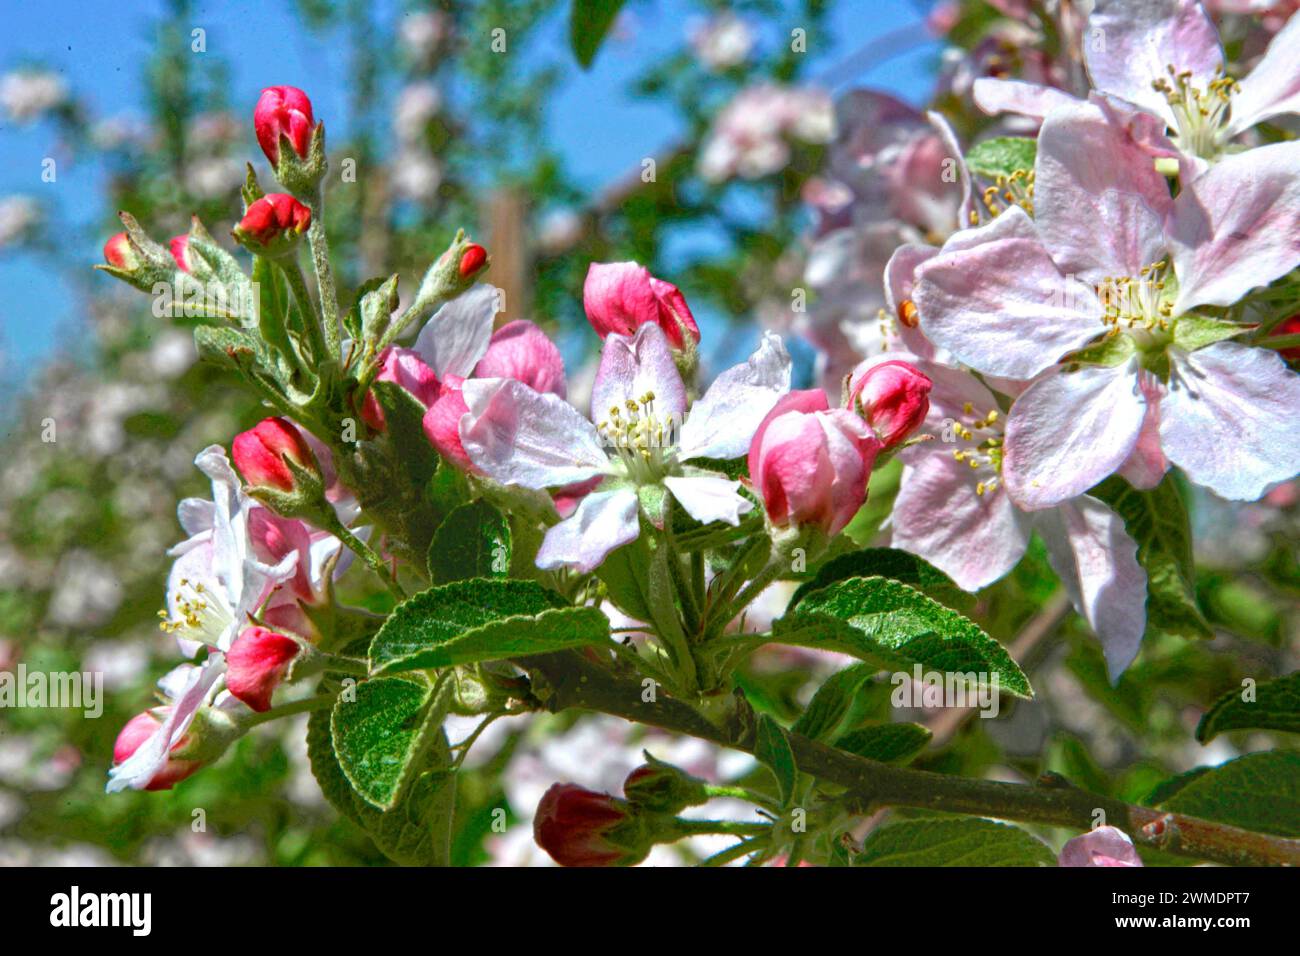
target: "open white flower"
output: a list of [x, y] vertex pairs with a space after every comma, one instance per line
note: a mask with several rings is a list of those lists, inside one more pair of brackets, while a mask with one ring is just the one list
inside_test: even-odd
[[467, 380], [463, 394], [469, 411], [460, 419], [460, 439], [472, 462], [488, 476], [503, 483], [537, 490], [597, 481], [600, 485], [583, 499], [574, 514], [550, 529], [536, 559], [539, 567], [551, 569], [570, 565], [586, 573], [599, 565], [610, 551], [638, 537], [641, 509], [650, 502], [650, 519], [656, 520], [654, 504], [665, 488], [696, 521], [736, 523], [753, 505], [738, 492], [739, 482], [686, 463], [695, 458], [733, 459], [745, 454], [757, 426], [790, 384], [790, 359], [778, 336], [768, 332], [749, 360], [724, 372], [688, 412], [686, 390], [664, 333], [655, 324], [644, 324], [633, 336], [607, 335], [592, 398], [594, 424], [559, 396], [538, 393], [519, 381], [504, 379]]

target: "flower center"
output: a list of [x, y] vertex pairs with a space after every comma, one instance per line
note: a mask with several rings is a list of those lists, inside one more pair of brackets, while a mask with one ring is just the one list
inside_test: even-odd
[[676, 423], [673, 416], [663, 416], [655, 411], [655, 394], [648, 390], [639, 400], [626, 400], [623, 407], [616, 405], [610, 407], [607, 418], [597, 424], [597, 429], [603, 440], [627, 475], [638, 483], [651, 483], [669, 473], [674, 463], [673, 450], [676, 445]]
[[993, 409], [977, 418], [973, 404], [968, 402], [963, 405], [963, 421], [959, 420], [952, 423], [951, 432], [963, 446], [952, 450], [953, 458], [968, 465], [977, 476], [976, 493], [980, 496], [993, 491], [1000, 484], [1003, 455], [1003, 443], [1000, 411]]
[[1142, 267], [1138, 276], [1105, 277], [1096, 288], [1103, 310], [1102, 321], [1114, 331], [1123, 331], [1130, 335], [1140, 348], [1149, 348], [1167, 342], [1172, 316], [1173, 290], [1168, 281], [1170, 274], [1167, 259]]
[[233, 618], [225, 604], [208, 591], [203, 583], [182, 578], [171, 602], [175, 609], [176, 617], [164, 609], [157, 612], [161, 620], [160, 628], [165, 632], [214, 646], [218, 646], [221, 639], [233, 622]]
[[1202, 158], [1213, 158], [1221, 151], [1223, 133], [1231, 103], [1231, 96], [1239, 91], [1238, 82], [1223, 74], [1221, 66], [1204, 89], [1191, 84], [1191, 71], [1177, 71], [1173, 65], [1167, 65], [1168, 78], [1160, 77], [1153, 81], [1153, 88], [1164, 95], [1173, 113], [1177, 128], [1175, 137], [1182, 148]]
[[[991, 219], [995, 219], [1001, 212], [1013, 205], [1020, 205], [1032, 218], [1034, 211], [1034, 190], [1035, 174], [1032, 169], [1017, 169], [1009, 175], [997, 175], [993, 183], [981, 192], [981, 199]], [[972, 208], [970, 215], [972, 226], [978, 224], [978, 212]]]

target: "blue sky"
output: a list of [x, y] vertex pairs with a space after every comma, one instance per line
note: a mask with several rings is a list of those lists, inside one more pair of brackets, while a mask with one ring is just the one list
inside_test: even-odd
[[[548, 129], [580, 183], [596, 189], [616, 179], [674, 137], [673, 114], [625, 93], [630, 80], [646, 63], [681, 44], [693, 9], [678, 0], [642, 0], [630, 4], [618, 31], [601, 52], [591, 72], [575, 72], [549, 104]], [[93, 3], [82, 0], [27, 2], [8, 14], [0, 39], [0, 73], [30, 63], [56, 69], [98, 117], [143, 115], [143, 66], [155, 41], [153, 26], [164, 8], [162, 0]], [[348, 46], [340, 36], [320, 36], [300, 28], [289, 0], [195, 3], [194, 25], [205, 28], [209, 56], [222, 58], [229, 72], [231, 105], [252, 107], [261, 88], [275, 83], [301, 86], [311, 93], [318, 117], [346, 124]], [[47, 124], [15, 127], [0, 119], [0, 196], [21, 193], [52, 202], [55, 220], [72, 225], [60, 251], [91, 264], [101, 259], [104, 170], [95, 163], [53, 152], [54, 133]], [[71, 290], [39, 281], [43, 262], [33, 254], [0, 253], [0, 347], [17, 370], [31, 370], [61, 343], [76, 338], [78, 323]], [[835, 7], [827, 35], [808, 37], [816, 72], [832, 67], [868, 41], [919, 21], [918, 3], [902, 0], [841, 0]], [[851, 82], [886, 88], [915, 103], [928, 94], [937, 45], [926, 43], [856, 74]], [[535, 56], [559, 57], [567, 46], [566, 3], [538, 39]], [[52, 152], [59, 161], [56, 183], [41, 182], [41, 161]], [[777, 42], [773, 27], [756, 24], [765, 43]], [[380, 12], [397, 9], [395, 0], [374, 4]], [[249, 120], [249, 155], [259, 159]]]

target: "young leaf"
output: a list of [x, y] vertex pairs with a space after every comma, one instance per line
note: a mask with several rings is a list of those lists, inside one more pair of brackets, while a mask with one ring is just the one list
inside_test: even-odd
[[786, 806], [793, 794], [796, 780], [796, 767], [792, 751], [785, 730], [767, 714], [761, 714], [758, 719], [754, 753], [756, 758], [771, 770], [777, 782], [779, 798], [782, 806]]
[[884, 827], [870, 834], [853, 860], [854, 865], [879, 867], [902, 866], [984, 867], [1029, 866], [1056, 866], [1055, 856], [1044, 843], [1019, 828], [982, 819], [914, 819]]
[[1257, 685], [1252, 699], [1244, 700], [1244, 691], [1234, 690], [1219, 698], [1201, 719], [1196, 731], [1198, 741], [1206, 743], [1222, 732], [1247, 729], [1282, 731], [1300, 734], [1300, 671], [1287, 676]]
[[584, 69], [589, 68], [623, 4], [624, 0], [574, 0], [570, 20], [570, 36], [571, 46], [578, 61]]
[[966, 165], [971, 172], [994, 179], [1000, 176], [1008, 177], [1017, 171], [1031, 171], [1035, 168], [1036, 152], [1036, 141], [1030, 138], [1016, 137], [995, 137], [973, 145], [966, 155]]
[[1167, 475], [1154, 489], [1139, 492], [1120, 477], [1111, 477], [1094, 488], [1091, 493], [1112, 507], [1121, 517], [1129, 534], [1138, 544], [1138, 560], [1148, 574], [1147, 635], [1162, 632], [1188, 639], [1212, 637], [1212, 633], [1196, 604], [1193, 582], [1190, 527], [1186, 509], [1172, 475]]
[[498, 509], [485, 500], [481, 499], [458, 507], [449, 514], [435, 533], [428, 552], [428, 569], [435, 585], [473, 578], [504, 577], [509, 571], [512, 544], [509, 524]]
[[899, 581], [925, 593], [943, 603], [956, 606], [968, 606], [974, 602], [972, 596], [961, 590], [946, 574], [919, 557], [901, 550], [889, 548], [865, 548], [835, 557], [819, 567], [814, 577], [800, 586], [790, 600], [789, 607], [794, 608], [804, 597], [833, 583], [853, 577], [877, 576]]
[[925, 748], [932, 736], [932, 732], [922, 725], [914, 723], [888, 723], [863, 728], [846, 734], [835, 741], [835, 747], [865, 758], [885, 763], [905, 763]]
[[817, 740], [832, 739], [846, 716], [858, 691], [864, 682], [874, 674], [876, 669], [872, 665], [858, 664], [844, 669], [830, 676], [815, 693], [807, 708], [792, 727], [792, 731]]
[[438, 701], [432, 700], [430, 690], [422, 684], [395, 678], [382, 678], [358, 683], [354, 701], [339, 696], [332, 711], [331, 730], [335, 751], [340, 767], [358, 794], [369, 803], [381, 810], [392, 809], [422, 766], [420, 759], [430, 745], [430, 735], [440, 732], [450, 695], [444, 692]]
[[796, 609], [773, 623], [773, 638], [776, 642], [845, 652], [882, 668], [912, 669], [915, 664], [947, 674], [973, 675], [976, 682], [991, 684], [995, 674], [999, 688], [1024, 699], [1033, 697], [1028, 680], [1006, 651], [973, 622], [902, 583], [880, 577], [854, 578], [836, 583], [805, 596]]
[[372, 642], [369, 655], [372, 673], [377, 675], [501, 659], [601, 643], [609, 638], [609, 621], [599, 609], [571, 607], [557, 594], [532, 581], [471, 579], [438, 586], [417, 594], [396, 608]]
[[1300, 754], [1287, 751], [1267, 751], [1248, 754], [1215, 767], [1198, 771], [1158, 803], [1161, 809], [1197, 816], [1253, 830], [1289, 837], [1300, 837]]
[[[381, 811], [366, 803], [355, 791], [339, 765], [332, 742], [330, 711], [317, 710], [308, 718], [307, 749], [311, 769], [325, 797], [338, 812], [365, 832], [386, 856], [399, 864], [413, 866], [447, 865], [450, 861], [450, 838], [455, 810], [456, 774], [445, 769], [430, 769], [419, 774], [403, 799], [391, 810]], [[445, 762], [446, 740], [436, 740], [430, 763]]]

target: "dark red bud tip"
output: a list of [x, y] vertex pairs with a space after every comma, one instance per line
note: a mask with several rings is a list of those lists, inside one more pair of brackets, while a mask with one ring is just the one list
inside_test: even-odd
[[487, 252], [481, 245], [471, 244], [462, 255], [459, 266], [459, 273], [462, 278], [469, 278], [477, 272], [485, 265], [487, 258]]

